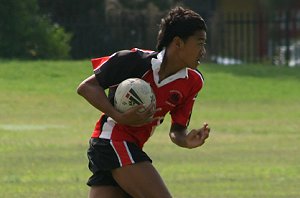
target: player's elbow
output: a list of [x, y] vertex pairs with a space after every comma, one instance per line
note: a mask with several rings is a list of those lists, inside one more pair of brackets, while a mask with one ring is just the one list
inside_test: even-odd
[[76, 90], [79, 95], [84, 96], [91, 88], [93, 86], [97, 85], [97, 82], [94, 76], [95, 75], [93, 75], [89, 77], [80, 83]]
[[87, 87], [87, 84], [84, 82], [83, 82], [79, 84], [79, 87], [78, 85], [76, 92], [77, 90], [77, 94], [81, 95], [82, 97], [86, 91]]

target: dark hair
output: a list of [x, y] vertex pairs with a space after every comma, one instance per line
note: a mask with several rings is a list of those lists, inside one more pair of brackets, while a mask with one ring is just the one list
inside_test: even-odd
[[185, 40], [190, 36], [194, 34], [197, 30], [202, 30], [206, 31], [207, 29], [205, 22], [201, 16], [197, 13], [189, 9], [186, 9], [182, 7], [175, 7], [163, 18], [161, 19], [160, 28], [157, 39], [157, 45], [156, 47], [158, 51], [162, 51], [163, 48], [168, 46], [172, 41], [175, 36], [177, 36], [184, 40]]

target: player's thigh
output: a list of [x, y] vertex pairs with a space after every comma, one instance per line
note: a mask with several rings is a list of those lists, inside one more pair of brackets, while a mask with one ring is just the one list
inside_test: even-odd
[[90, 198], [129, 198], [129, 196], [120, 188], [116, 186], [93, 186], [90, 188], [89, 197]]
[[146, 161], [126, 166], [113, 170], [112, 173], [114, 178], [123, 189], [128, 193], [135, 198], [172, 198], [167, 188], [159, 174], [150, 162]]

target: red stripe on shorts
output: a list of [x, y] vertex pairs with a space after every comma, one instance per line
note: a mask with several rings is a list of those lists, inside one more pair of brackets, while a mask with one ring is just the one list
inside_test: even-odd
[[121, 167], [127, 165], [134, 163], [130, 152], [125, 141], [115, 141], [111, 140], [111, 144], [115, 151], [118, 157], [120, 164]]

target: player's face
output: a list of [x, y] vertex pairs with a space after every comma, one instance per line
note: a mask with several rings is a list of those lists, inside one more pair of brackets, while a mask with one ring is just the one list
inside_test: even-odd
[[184, 62], [187, 65], [185, 66], [193, 69], [196, 69], [200, 62], [200, 59], [204, 56], [206, 52], [205, 48], [206, 36], [206, 32], [204, 31], [196, 31], [194, 35], [190, 36], [184, 43], [184, 47], [182, 51], [181, 57]]

